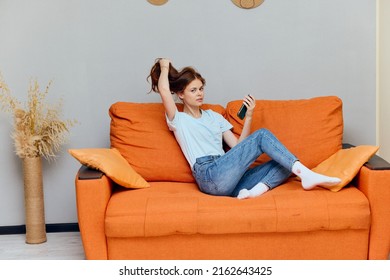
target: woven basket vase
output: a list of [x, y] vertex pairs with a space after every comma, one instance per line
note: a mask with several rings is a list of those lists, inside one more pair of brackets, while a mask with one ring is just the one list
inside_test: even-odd
[[44, 203], [43, 183], [42, 172], [42, 162], [41, 157], [32, 157], [30, 158], [23, 158], [24, 185], [25, 203], [25, 212], [26, 234], [26, 243], [31, 244], [36, 244], [46, 242], [47, 239], [45, 226]]

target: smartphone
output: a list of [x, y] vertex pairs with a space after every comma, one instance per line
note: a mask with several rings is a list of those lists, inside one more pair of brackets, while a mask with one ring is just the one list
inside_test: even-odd
[[237, 114], [237, 115], [241, 120], [244, 119], [245, 116], [247, 111], [247, 108], [245, 104], [242, 104], [242, 105]]
[[[245, 103], [243, 103], [237, 114], [237, 115], [241, 120], [244, 119], [247, 111], [247, 107], [246, 107]], [[247, 96], [251, 97], [250, 95]]]

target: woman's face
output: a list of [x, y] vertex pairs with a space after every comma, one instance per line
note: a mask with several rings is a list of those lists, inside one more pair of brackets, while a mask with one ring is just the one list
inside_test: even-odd
[[187, 86], [182, 93], [179, 93], [179, 96], [187, 106], [200, 106], [203, 104], [204, 94], [204, 87], [203, 83], [199, 79], [195, 79], [187, 85]]

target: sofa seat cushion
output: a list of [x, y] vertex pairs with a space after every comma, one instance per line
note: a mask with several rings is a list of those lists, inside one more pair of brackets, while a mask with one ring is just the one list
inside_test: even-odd
[[[343, 126], [342, 103], [341, 99], [335, 96], [323, 96], [308, 99], [294, 100], [257, 100], [252, 125], [252, 130], [256, 130], [260, 128], [266, 128], [273, 132], [278, 139], [309, 168], [313, 168], [336, 152], [342, 148]], [[233, 132], [237, 135], [241, 134], [243, 125], [243, 121], [237, 117], [237, 112], [242, 104], [242, 100], [228, 102], [226, 109], [227, 119], [233, 126]], [[263, 155], [257, 160], [257, 164], [269, 160], [269, 156]]]
[[285, 184], [257, 198], [244, 200], [239, 200], [235, 198], [211, 196], [201, 193], [194, 183], [152, 182], [150, 188], [133, 190], [123, 189], [115, 192], [110, 199], [106, 213], [105, 228], [107, 237], [140, 237], [163, 236], [177, 234], [212, 234], [278, 232], [305, 232], [321, 230], [368, 229], [370, 225], [370, 213], [368, 200], [356, 187], [348, 187], [336, 193], [319, 188], [309, 191], [304, 191], [297, 180], [292, 179]]

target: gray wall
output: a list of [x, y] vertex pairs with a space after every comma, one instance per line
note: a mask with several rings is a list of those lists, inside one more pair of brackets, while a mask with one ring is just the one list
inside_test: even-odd
[[[195, 66], [207, 80], [206, 102], [225, 105], [229, 100], [241, 99], [244, 94], [252, 93], [259, 99], [296, 99], [327, 95], [337, 95], [344, 100], [345, 141], [357, 144], [375, 144], [376, 87], [375, 89], [375, 0], [341, 0], [333, 2], [322, 0], [268, 0], [261, 6], [253, 10], [242, 10], [227, 0], [172, 0], [163, 6], [153, 6], [145, 0], [33, 0], [0, 0], [0, 69], [13, 94], [24, 101], [30, 77], [36, 77], [43, 88], [53, 78], [53, 84], [48, 95], [54, 101], [64, 97], [64, 118], [75, 118], [81, 123], [72, 128], [69, 140], [54, 163], [44, 162], [44, 178], [46, 223], [77, 222], [74, 186], [74, 178], [80, 164], [67, 153], [68, 148], [109, 147], [109, 118], [106, 110], [115, 101], [160, 102], [156, 94], [147, 94], [149, 86], [145, 79], [156, 57], [170, 57], [176, 67]], [[10, 137], [12, 118], [0, 111], [0, 226], [24, 224], [23, 187], [21, 160], [15, 156]]]

